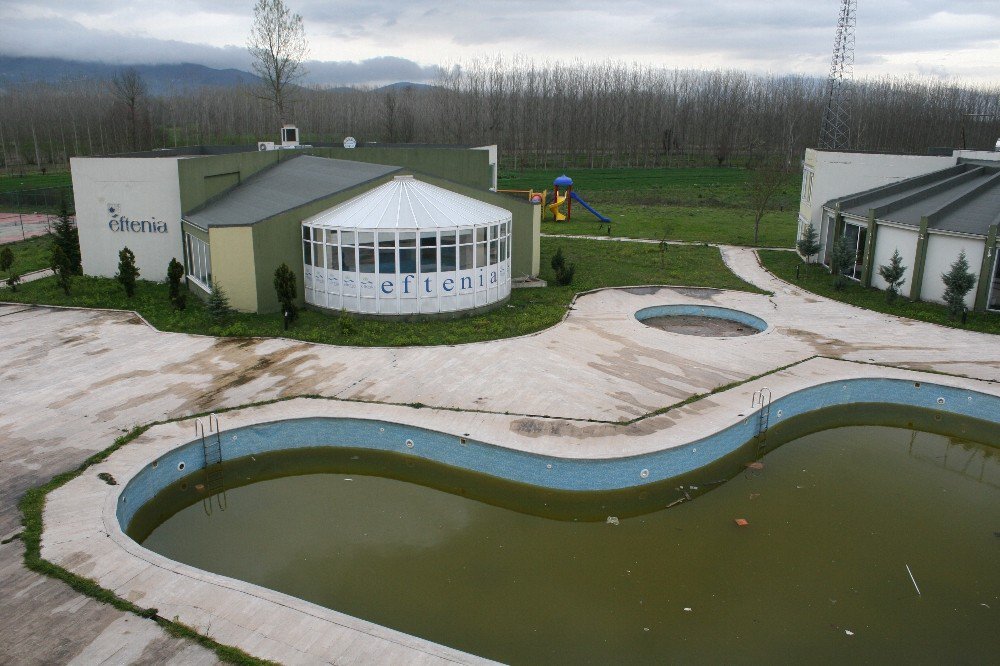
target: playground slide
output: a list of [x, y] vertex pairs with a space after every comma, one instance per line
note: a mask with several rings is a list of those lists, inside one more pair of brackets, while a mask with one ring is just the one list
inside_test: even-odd
[[612, 223], [611, 219], [604, 216], [593, 208], [584, 200], [575, 193], [577, 192], [571, 192], [570, 196], [587, 210], [598, 218], [601, 223]]
[[567, 220], [566, 215], [558, 210], [566, 201], [566, 197], [564, 196], [556, 198], [555, 203], [548, 205], [548, 209], [553, 215], [554, 220], [558, 222]]

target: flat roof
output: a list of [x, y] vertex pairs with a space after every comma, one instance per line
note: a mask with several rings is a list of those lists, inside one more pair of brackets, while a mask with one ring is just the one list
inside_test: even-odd
[[961, 162], [955, 166], [830, 200], [824, 207], [833, 209], [839, 205], [842, 214], [866, 218], [874, 208], [876, 220], [919, 228], [922, 218], [927, 217], [929, 229], [965, 234], [986, 236], [991, 225], [1000, 222], [1000, 165], [968, 162]]
[[241, 184], [212, 200], [201, 208], [185, 216], [185, 220], [201, 228], [236, 226], [249, 226], [301, 206], [400, 171], [402, 167], [301, 155], [297, 155], [256, 174]]

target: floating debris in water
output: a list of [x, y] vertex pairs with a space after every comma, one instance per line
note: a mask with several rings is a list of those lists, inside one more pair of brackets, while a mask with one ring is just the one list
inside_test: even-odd
[[619, 525], [619, 521], [618, 517], [614, 516], [608, 516], [606, 520], [606, 524], [618, 526], [616, 525]]
[[683, 610], [686, 612], [692, 612], [693, 609], [690, 607], [685, 607]]
[[748, 526], [748, 524], [749, 524], [747, 520], [743, 518], [736, 518], [734, 522], [737, 526], [742, 527]]
[[851, 630], [845, 629], [845, 634], [848, 636], [854, 636], [855, 634]]

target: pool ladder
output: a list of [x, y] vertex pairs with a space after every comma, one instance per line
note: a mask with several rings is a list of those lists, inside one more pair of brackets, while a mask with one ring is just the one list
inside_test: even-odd
[[772, 394], [769, 388], [764, 387], [754, 393], [752, 401], [752, 408], [759, 408], [756, 438], [757, 446], [755, 456], [755, 461], [759, 461], [762, 457], [766, 446], [766, 436], [769, 425], [770, 410], [772, 397]]
[[196, 436], [200, 436], [203, 448], [204, 460], [204, 470], [206, 496], [202, 500], [203, 509], [208, 516], [213, 514], [213, 498], [220, 511], [225, 511], [227, 507], [227, 499], [224, 478], [224, 470], [222, 462], [221, 430], [218, 417], [211, 413], [208, 418], [208, 430], [201, 419], [195, 421]]

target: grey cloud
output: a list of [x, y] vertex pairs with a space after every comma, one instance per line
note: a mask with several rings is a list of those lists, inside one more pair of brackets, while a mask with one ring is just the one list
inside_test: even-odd
[[305, 64], [307, 71], [305, 83], [326, 86], [340, 86], [388, 83], [402, 81], [421, 83], [433, 81], [440, 75], [441, 69], [437, 66], [422, 66], [410, 60], [396, 57], [379, 57], [356, 62], [326, 62], [312, 61]]

